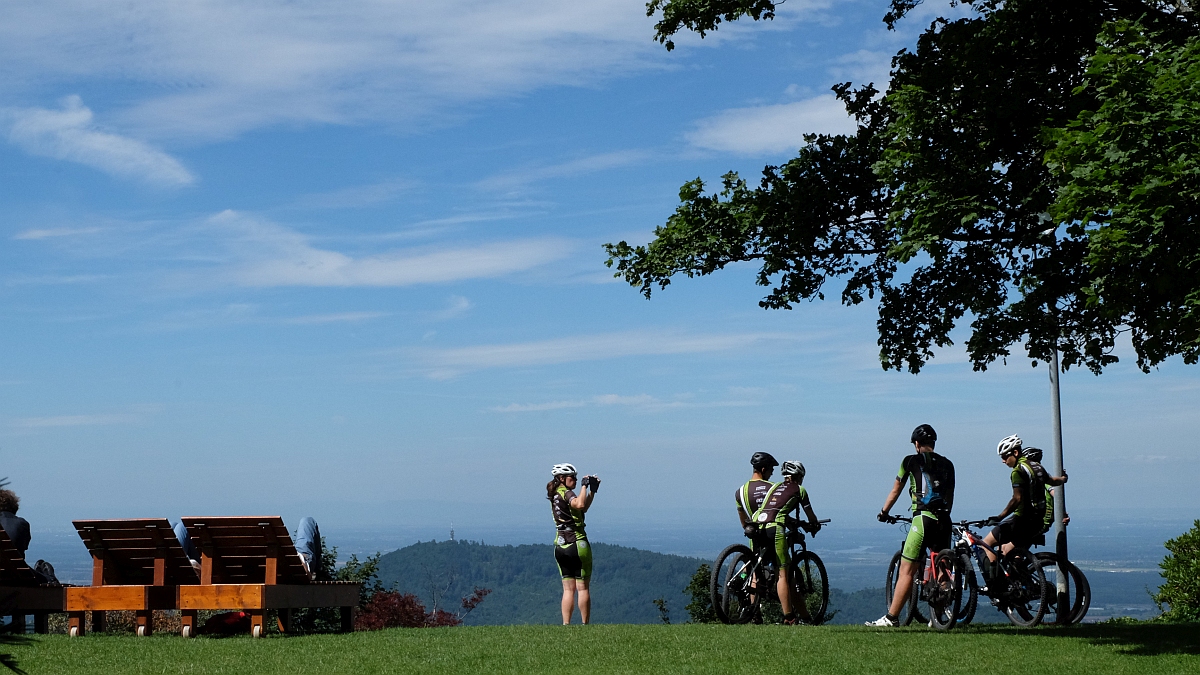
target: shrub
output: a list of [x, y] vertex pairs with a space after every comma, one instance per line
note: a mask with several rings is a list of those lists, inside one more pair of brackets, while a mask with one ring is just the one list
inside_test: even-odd
[[424, 627], [449, 627], [462, 625], [464, 617], [480, 603], [490, 593], [490, 589], [476, 587], [471, 595], [463, 598], [461, 602], [462, 611], [457, 614], [438, 609], [428, 611], [415, 594], [381, 590], [374, 592], [370, 600], [358, 613], [355, 622], [355, 630], [376, 630], [395, 627], [417, 628]]
[[1191, 529], [1178, 537], [1167, 541], [1164, 545], [1170, 553], [1160, 562], [1161, 574], [1164, 580], [1157, 593], [1152, 596], [1162, 614], [1162, 619], [1176, 621], [1200, 621], [1200, 520], [1196, 520]]
[[708, 564], [704, 563], [698, 567], [687, 587], [683, 591], [691, 596], [691, 601], [685, 608], [689, 615], [689, 623], [716, 623], [717, 619], [711, 603], [711, 593], [710, 588], [711, 570]]

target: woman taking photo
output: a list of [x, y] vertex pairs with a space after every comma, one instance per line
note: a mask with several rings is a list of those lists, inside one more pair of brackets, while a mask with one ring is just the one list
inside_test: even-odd
[[578, 482], [576, 469], [572, 464], [555, 464], [552, 470], [552, 479], [547, 485], [547, 498], [551, 501], [552, 513], [557, 531], [555, 546], [555, 558], [563, 581], [562, 616], [564, 625], [569, 625], [577, 593], [582, 625], [590, 622], [590, 604], [589, 581], [592, 569], [592, 556], [585, 530], [584, 515], [592, 503], [600, 481], [598, 477], [590, 475], [583, 477], [580, 494], [576, 495], [574, 491]]

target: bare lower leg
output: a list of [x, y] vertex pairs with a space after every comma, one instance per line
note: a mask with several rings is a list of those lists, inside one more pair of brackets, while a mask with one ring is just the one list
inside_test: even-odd
[[915, 563], [906, 559], [902, 558], [900, 565], [894, 593], [892, 598], [891, 605], [888, 610], [888, 614], [892, 616], [899, 616], [905, 603], [909, 598], [913, 584]]
[[573, 611], [575, 599], [576, 583], [574, 579], [563, 579], [563, 593], [561, 605], [563, 625], [568, 625]]
[[789, 569], [785, 568], [780, 571], [779, 579], [777, 583], [777, 593], [780, 600], [781, 608], [784, 615], [787, 616], [792, 613], [791, 587]]
[[581, 624], [590, 624], [590, 598], [589, 581], [581, 579], [577, 581], [576, 586], [577, 590], [579, 607], [581, 618]]

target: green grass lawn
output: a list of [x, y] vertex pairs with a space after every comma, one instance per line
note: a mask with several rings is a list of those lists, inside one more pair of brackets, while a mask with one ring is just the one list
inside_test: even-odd
[[561, 673], [704, 672], [784, 673], [988, 673], [998, 669], [1023, 675], [1073, 673], [1094, 675], [1122, 673], [1200, 673], [1200, 626], [1139, 624], [1017, 630], [1006, 626], [976, 627], [941, 635], [924, 628], [886, 630], [850, 626], [806, 627], [690, 625], [663, 626], [603, 625], [583, 627], [519, 626], [430, 629], [397, 629], [365, 633], [297, 637], [184, 639], [169, 634], [140, 639], [129, 635], [91, 635], [73, 639], [57, 635], [31, 637], [25, 644], [3, 646], [30, 675], [45, 673], [236, 673], [240, 675], [320, 673]]

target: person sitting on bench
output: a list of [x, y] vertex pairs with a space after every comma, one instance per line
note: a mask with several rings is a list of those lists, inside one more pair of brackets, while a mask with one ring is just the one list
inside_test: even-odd
[[[0, 489], [0, 525], [23, 557], [27, 550], [31, 540], [31, 536], [29, 523], [23, 518], [15, 515], [19, 508], [19, 498], [13, 491], [6, 489]], [[59, 583], [55, 575], [53, 567], [47, 562], [40, 559], [32, 566], [41, 583]]]
[[[315, 581], [322, 570], [321, 553], [321, 536], [316, 521], [310, 517], [305, 517], [301, 521], [294, 538], [294, 543], [304, 569], [308, 572], [310, 579]], [[191, 540], [185, 525], [180, 521], [174, 525], [173, 530], [193, 567], [199, 576], [201, 566], [200, 562], [201, 554]]]

